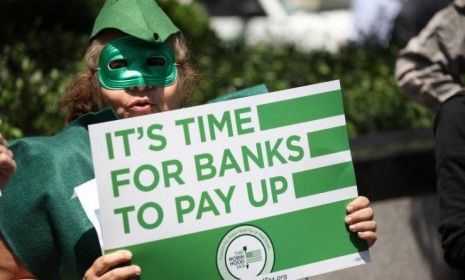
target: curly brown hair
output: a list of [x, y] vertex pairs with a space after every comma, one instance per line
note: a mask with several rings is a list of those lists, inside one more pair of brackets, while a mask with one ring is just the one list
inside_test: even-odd
[[[106, 29], [101, 32], [90, 44], [84, 56], [84, 64], [86, 69], [75, 77], [67, 88], [64, 94], [58, 102], [59, 106], [63, 112], [67, 122], [72, 121], [84, 114], [101, 109], [104, 105], [101, 98], [100, 89], [97, 75], [98, 63], [100, 54], [105, 45], [111, 40], [117, 37], [128, 36], [124, 33], [115, 29]], [[200, 82], [201, 77], [191, 62], [191, 56], [185, 38], [179, 33], [170, 36], [167, 40], [173, 49], [178, 69], [178, 91], [182, 96], [183, 100], [193, 92]]]

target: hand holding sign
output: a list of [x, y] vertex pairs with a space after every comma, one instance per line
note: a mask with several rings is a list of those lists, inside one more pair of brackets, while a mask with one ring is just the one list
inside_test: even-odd
[[[121, 250], [99, 257], [93, 264], [86, 272], [84, 276], [84, 280], [91, 280], [104, 279], [108, 280], [115, 279], [133, 279], [141, 274], [141, 271], [139, 267], [135, 265], [125, 265], [132, 259], [132, 255], [129, 251]], [[117, 267], [123, 264], [126, 266]]]
[[8, 145], [6, 140], [5, 140], [1, 134], [0, 135], [0, 196], [1, 194], [1, 188], [4, 187], [14, 172], [16, 168], [16, 162], [14, 161], [13, 154], [8, 148], [7, 145]]
[[351, 202], [347, 207], [348, 216], [345, 219], [350, 231], [356, 233], [359, 237], [367, 242], [370, 247], [376, 242], [377, 238], [375, 233], [377, 228], [376, 223], [373, 219], [374, 218], [374, 214], [373, 210], [370, 206], [370, 202], [367, 197], [360, 196]]

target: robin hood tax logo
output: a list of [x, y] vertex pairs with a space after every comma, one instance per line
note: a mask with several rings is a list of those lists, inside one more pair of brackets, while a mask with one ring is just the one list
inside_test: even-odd
[[274, 252], [272, 243], [268, 236], [260, 229], [256, 227], [248, 225], [244, 225], [235, 228], [230, 231], [224, 236], [219, 245], [217, 253], [217, 264], [221, 277], [226, 280], [233, 279], [249, 279], [263, 274], [267, 274], [271, 272], [274, 264]]

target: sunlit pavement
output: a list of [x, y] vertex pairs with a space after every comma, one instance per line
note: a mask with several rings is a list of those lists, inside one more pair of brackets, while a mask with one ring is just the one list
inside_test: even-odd
[[384, 279], [401, 279], [405, 280], [412, 279], [432, 280], [441, 279], [452, 279], [452, 272], [442, 258], [442, 251], [440, 246], [439, 235], [437, 231], [438, 211], [437, 194], [426, 194], [417, 196], [404, 197], [374, 202], [375, 217], [378, 227], [378, 241], [370, 250], [372, 259], [372, 263], [329, 273], [311, 278], [316, 280], [331, 279]]

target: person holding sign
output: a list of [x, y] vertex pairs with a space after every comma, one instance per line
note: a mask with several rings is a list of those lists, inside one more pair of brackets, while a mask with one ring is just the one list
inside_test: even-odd
[[[12, 143], [11, 147], [17, 159], [18, 167], [0, 201], [0, 279], [15, 279], [25, 277], [46, 279], [132, 279], [142, 273], [136, 264], [130, 264], [131, 252], [121, 250], [102, 256], [96, 233], [74, 193], [74, 188], [94, 178], [87, 125], [122, 118], [126, 118], [176, 109], [181, 107], [183, 99], [194, 87], [197, 75], [188, 62], [188, 51], [183, 38], [178, 29], [153, 0], [107, 0], [96, 20], [88, 49], [84, 58], [87, 70], [79, 75], [66, 94], [61, 104], [67, 113], [68, 126], [55, 136], [21, 139]], [[359, 196], [347, 206], [346, 223], [349, 229], [371, 245], [376, 241], [376, 224], [373, 219], [373, 211], [367, 198]]]

